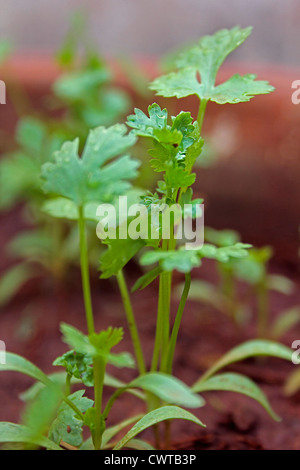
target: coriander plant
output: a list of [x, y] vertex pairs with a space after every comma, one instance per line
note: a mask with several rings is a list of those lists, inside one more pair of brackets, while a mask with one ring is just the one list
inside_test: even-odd
[[[270, 93], [273, 89], [267, 82], [257, 81], [255, 75], [236, 75], [221, 85], [214, 85], [218, 70], [227, 56], [249, 36], [252, 28], [242, 29], [237, 27], [204, 37], [198, 44], [178, 57], [177, 71], [158, 78], [149, 86], [161, 96], [180, 98], [193, 95], [199, 100], [199, 112], [195, 119], [189, 112], [182, 111], [176, 116], [170, 116], [167, 110], [155, 103], [149, 106], [147, 115], [137, 108], [127, 121], [130, 133], [124, 124], [97, 128], [90, 131], [82, 151], [79, 140], [67, 141], [41, 169], [42, 188], [50, 197], [43, 207], [43, 211], [55, 218], [65, 218], [77, 224], [79, 236], [78, 242], [87, 330], [87, 335], [69, 325], [61, 324], [64, 342], [71, 348], [54, 362], [54, 366], [63, 367], [64, 371], [47, 376], [31, 363], [19, 356], [8, 352], [6, 364], [0, 365], [0, 370], [20, 371], [38, 381], [23, 397], [27, 404], [22, 424], [0, 423], [0, 441], [57, 450], [62, 449], [103, 449], [112, 447], [116, 450], [126, 448], [150, 449], [152, 445], [135, 437], [151, 425], [155, 429], [155, 447], [170, 446], [170, 419], [185, 419], [205, 428], [200, 419], [184, 408], [201, 408], [206, 403], [200, 394], [211, 391], [224, 390], [240, 393], [257, 400], [275, 420], [279, 420], [262, 391], [248, 378], [240, 374], [219, 371], [234, 363], [255, 356], [274, 356], [290, 361], [292, 354], [290, 349], [278, 343], [266, 340], [253, 340], [237, 346], [222, 357], [190, 387], [172, 375], [177, 341], [180, 337], [180, 325], [189, 293], [192, 269], [200, 267], [203, 258], [215, 259], [226, 265], [230, 260], [247, 258], [251, 246], [239, 242], [222, 247], [207, 243], [190, 250], [176, 238], [177, 217], [172, 218], [169, 236], [164, 232], [160, 215], [147, 231], [142, 229], [153, 211], [159, 213], [161, 209], [174, 205], [180, 208], [180, 218], [184, 207], [188, 205], [190, 217], [197, 218], [197, 210], [201, 201], [193, 199], [192, 186], [197, 178], [192, 169], [203, 148], [202, 127], [206, 109], [209, 100], [221, 104], [249, 101], [254, 95]], [[119, 197], [130, 194], [132, 180], [136, 177], [139, 163], [127, 154], [139, 137], [148, 140], [152, 168], [162, 176], [155, 192], [141, 193], [142, 206], [146, 208], [137, 220], [131, 217], [122, 226], [121, 213], [113, 225], [106, 219], [107, 225], [102, 226], [102, 234], [112, 228], [117, 237], [103, 237], [107, 247], [100, 260], [101, 278], [115, 278], [119, 287], [136, 361], [128, 353], [115, 354], [110, 351], [122, 340], [123, 332], [118, 327], [96, 332], [89, 273], [89, 248], [86, 235], [88, 223], [96, 223], [99, 204], [115, 205]], [[141, 265], [150, 268], [136, 283], [133, 290], [144, 289], [159, 277], [156, 329], [152, 357], [145, 356], [123, 268], [135, 256], [139, 256]], [[143, 414], [128, 419], [107, 428], [111, 407], [124, 392], [129, 392], [146, 403]], [[174, 269], [185, 275], [185, 282], [174, 323], [171, 323], [171, 310], [172, 276]], [[136, 362], [137, 376], [128, 384], [106, 373], [107, 363], [119, 367], [134, 367]], [[112, 386], [115, 390], [107, 402], [103, 403], [103, 386]], [[129, 237], [132, 221], [140, 230], [141, 237]], [[94, 400], [84, 397], [86, 387], [94, 387]], [[115, 440], [116, 434], [133, 424], [132, 428], [119, 440]], [[163, 420], [166, 424], [164, 440], [161, 436], [159, 425]], [[82, 434], [83, 426], [89, 430], [91, 437], [84, 441]], [[73, 393], [72, 385], [79, 382], [84, 388]]]

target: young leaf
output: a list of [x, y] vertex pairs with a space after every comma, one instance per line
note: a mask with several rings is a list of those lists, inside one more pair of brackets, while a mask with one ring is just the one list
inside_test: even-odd
[[49, 439], [43, 436], [33, 437], [31, 434], [31, 429], [25, 426], [7, 422], [0, 422], [0, 443], [13, 443], [18, 442], [23, 443], [27, 443], [45, 448], [49, 450], [62, 450], [60, 447]]
[[269, 290], [270, 289], [281, 293], [286, 295], [290, 295], [294, 292], [295, 288], [295, 284], [293, 281], [286, 277], [281, 275], [277, 275], [273, 274], [275, 275], [268, 275], [267, 280]]
[[139, 377], [128, 384], [128, 387], [132, 388], [137, 387], [152, 393], [165, 402], [189, 408], [197, 408], [205, 405], [205, 403], [203, 399], [192, 392], [190, 388], [181, 381], [174, 377], [160, 372], [150, 372]]
[[142, 290], [152, 283], [157, 277], [161, 274], [162, 270], [160, 266], [157, 267], [149, 271], [139, 278], [134, 285], [131, 290], [132, 294], [138, 290]]
[[[19, 397], [21, 401], [27, 402], [35, 400], [39, 393], [45, 386], [43, 383], [39, 382], [35, 382], [33, 385], [23, 392], [19, 394]], [[47, 377], [55, 384], [60, 388], [62, 389], [65, 385], [66, 381], [66, 373], [64, 372], [55, 372], [57, 373], [49, 374]], [[81, 382], [80, 380], [73, 378], [71, 381], [72, 384], [77, 384]]]
[[234, 348], [226, 354], [214, 365], [194, 384], [193, 389], [197, 388], [203, 382], [214, 375], [221, 369], [226, 367], [231, 364], [237, 362], [242, 361], [250, 357], [261, 356], [267, 356], [280, 358], [292, 362], [292, 350], [289, 348], [279, 343], [267, 340], [250, 340]]
[[133, 439], [126, 444], [126, 448], [131, 449], [138, 450], [142, 450], [151, 451], [155, 450], [155, 448], [147, 442], [143, 440], [139, 439]]
[[34, 269], [30, 266], [25, 263], [21, 263], [9, 269], [4, 273], [0, 279], [0, 306], [7, 304], [17, 293], [22, 286], [29, 280], [35, 277], [36, 273]]
[[[79, 357], [85, 356], [85, 364], [81, 363], [80, 370], [84, 369], [85, 371], [84, 375], [79, 374], [83, 379], [87, 379], [89, 385], [93, 379], [90, 372], [87, 368], [90, 358], [96, 358], [100, 356], [105, 357], [107, 362], [118, 367], [134, 367], [134, 362], [132, 357], [129, 353], [111, 354], [110, 350], [122, 340], [123, 336], [123, 329], [109, 327], [107, 330], [92, 334], [89, 336], [84, 335], [82, 332], [71, 326], [63, 323], [61, 326], [61, 330], [64, 336], [62, 340], [82, 356]], [[65, 365], [65, 357], [59, 359], [59, 365]]]
[[236, 74], [224, 83], [214, 88], [209, 98], [210, 100], [219, 104], [223, 104], [228, 103], [234, 104], [242, 102], [247, 102], [256, 95], [267, 94], [274, 91], [274, 87], [270, 85], [267, 81], [256, 80], [257, 76], [253, 74], [249, 74], [242, 76]]
[[87, 387], [93, 386], [94, 382], [92, 364], [93, 364], [93, 360], [91, 356], [77, 352], [71, 350], [56, 359], [53, 363], [54, 366], [60, 366], [65, 368], [68, 375], [77, 379], [83, 382]]
[[236, 231], [230, 230], [216, 230], [210, 227], [206, 227], [205, 230], [205, 241], [212, 244], [216, 245], [219, 247], [221, 247], [233, 245], [240, 242], [240, 236]]
[[[79, 447], [82, 443], [82, 434], [83, 422], [73, 409], [67, 404], [63, 402], [60, 407], [56, 418], [53, 422], [49, 431], [49, 438], [57, 444], [60, 444], [61, 440], [73, 446]], [[83, 396], [85, 392], [84, 390], [79, 390], [68, 397], [82, 413], [84, 413], [93, 406], [93, 401], [88, 398]]]
[[217, 391], [221, 390], [234, 392], [242, 394], [254, 399], [263, 406], [263, 407], [275, 421], [280, 421], [280, 419], [272, 409], [267, 398], [260, 388], [250, 379], [242, 375], [234, 373], [226, 373], [211, 377], [204, 381], [193, 387], [194, 392], [198, 392], [202, 393], [208, 391]]
[[138, 163], [127, 156], [120, 157], [109, 163], [108, 161], [125, 151], [135, 143], [136, 139], [133, 135], [126, 135], [126, 126], [118, 124], [108, 128], [100, 127], [90, 131], [81, 159], [78, 154], [79, 140], [75, 138], [74, 142], [66, 142], [59, 151], [54, 154], [54, 163], [47, 163], [43, 165], [42, 170], [43, 187], [45, 192], [65, 197], [73, 201], [77, 206], [92, 202], [110, 201], [115, 196], [123, 193], [130, 188], [129, 180], [135, 177]]
[[100, 264], [101, 278], [109, 278], [118, 274], [118, 273], [135, 255], [145, 244], [145, 241], [141, 239], [134, 240], [129, 238], [125, 239], [109, 239], [106, 243], [108, 247], [106, 251], [102, 255], [100, 259]]
[[6, 352], [6, 364], [0, 364], [0, 371], [14, 371], [19, 372], [32, 378], [48, 386], [53, 386], [53, 382], [37, 367], [29, 361], [22, 357], [18, 355], [12, 353]]
[[[78, 220], [79, 216], [78, 212], [78, 208], [74, 202], [69, 199], [65, 198], [54, 198], [46, 201], [42, 206], [41, 210], [48, 215], [52, 217], [58, 218], [62, 218], [72, 220]], [[85, 220], [98, 221], [99, 219], [96, 215], [98, 203], [87, 203], [84, 207], [84, 216]]]
[[271, 329], [270, 336], [274, 339], [278, 339], [294, 327], [298, 323], [300, 322], [300, 306], [296, 306], [292, 308], [281, 312], [279, 316], [276, 320]]
[[199, 419], [192, 414], [176, 406], [165, 406], [152, 411], [147, 414], [140, 420], [131, 429], [116, 445], [113, 450], [120, 450], [132, 439], [146, 429], [160, 422], [171, 419], [182, 419], [187, 420], [199, 425], [199, 426], [206, 427]]
[[102, 447], [104, 447], [121, 431], [128, 426], [129, 426], [134, 423], [141, 419], [143, 415], [139, 413], [139, 415], [134, 416], [127, 419], [119, 423], [114, 426], [108, 428], [104, 431], [102, 439]]
[[290, 374], [285, 384], [284, 388], [284, 392], [286, 396], [291, 396], [298, 392], [300, 388], [300, 371], [298, 368]]
[[[236, 27], [230, 30], [222, 30], [211, 36], [206, 36], [200, 40], [198, 44], [182, 54], [177, 61], [177, 66], [179, 70], [158, 78], [151, 83], [150, 89], [155, 90], [157, 94], [166, 97], [174, 97], [181, 98], [196, 94], [200, 99], [206, 101], [210, 100], [220, 104], [229, 103], [235, 103], [249, 101], [254, 95], [271, 93], [274, 89], [268, 82], [262, 81], [255, 81], [256, 76], [248, 74], [243, 77], [238, 75], [233, 76], [227, 81], [219, 86], [215, 86], [216, 77], [219, 69], [226, 57], [248, 37], [251, 32], [251, 28], [242, 29]], [[201, 78], [201, 84], [198, 80], [197, 73], [199, 73]]]
[[39, 391], [34, 401], [27, 403], [25, 411], [23, 414], [23, 423], [30, 431], [30, 433], [33, 438], [37, 438], [38, 436], [43, 435], [48, 431], [50, 425], [54, 418], [62, 399], [62, 391], [60, 387], [56, 386], [52, 386], [50, 387], [46, 386]]
[[134, 133], [140, 136], [151, 137], [157, 140], [159, 140], [154, 134], [154, 130], [157, 130], [166, 128], [167, 124], [168, 113], [166, 109], [162, 110], [158, 104], [154, 103], [148, 107], [149, 118], [144, 112], [137, 108], [134, 109], [135, 114], [128, 116], [127, 121], [127, 126], [134, 128]]
[[[114, 438], [117, 434], [125, 428], [141, 419], [143, 415], [139, 413], [139, 415], [134, 416], [123, 421], [111, 427], [105, 429], [103, 433], [102, 440], [102, 448], [106, 448], [110, 447], [108, 444], [110, 440]], [[94, 450], [94, 447], [93, 442], [91, 437], [85, 441], [80, 447], [80, 450]]]
[[192, 250], [178, 249], [180, 250], [160, 251], [150, 251], [143, 255], [140, 261], [142, 265], [151, 265], [158, 262], [160, 263], [163, 270], [166, 271], [170, 271], [177, 270], [184, 273], [189, 272], [195, 267], [201, 266], [201, 261], [196, 250]]
[[228, 55], [243, 43], [250, 35], [252, 31], [252, 27], [241, 29], [238, 25], [230, 30], [226, 29], [221, 30], [212, 35], [204, 36], [196, 45], [185, 51], [181, 54], [176, 62], [177, 68], [193, 67], [199, 70], [201, 75], [201, 81], [204, 87], [204, 89], [208, 91], [210, 87], [214, 83], [219, 69]]

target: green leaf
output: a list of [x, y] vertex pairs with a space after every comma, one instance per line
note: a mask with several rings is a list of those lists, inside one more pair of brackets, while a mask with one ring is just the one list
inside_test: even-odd
[[189, 272], [195, 267], [201, 266], [201, 261], [196, 250], [192, 250], [178, 249], [180, 250], [160, 251], [150, 251], [144, 254], [139, 262], [143, 265], [151, 265], [158, 262], [160, 263], [163, 270], [166, 271], [170, 271], [177, 270], [184, 273]]
[[202, 398], [194, 394], [188, 386], [178, 379], [172, 376], [159, 372], [150, 372], [139, 377], [128, 384], [129, 388], [137, 387], [152, 393], [163, 401], [167, 403], [178, 405], [188, 408], [196, 408], [204, 406], [205, 402]]
[[198, 250], [198, 252], [201, 258], [208, 258], [215, 259], [223, 263], [228, 263], [231, 258], [236, 259], [244, 258], [248, 256], [248, 251], [246, 251], [252, 247], [252, 245], [240, 243], [236, 243], [235, 245], [230, 246], [218, 247], [208, 244], [204, 244], [203, 247]]
[[125, 239], [110, 239], [105, 242], [108, 247], [106, 251], [102, 254], [100, 260], [100, 264], [101, 278], [109, 278], [112, 276], [117, 275], [120, 270], [128, 263], [145, 244], [145, 242], [141, 239], [133, 240], [129, 238]]
[[298, 367], [297, 369], [290, 374], [285, 384], [284, 388], [284, 392], [286, 396], [291, 396], [298, 392], [300, 388], [300, 371]]
[[25, 195], [32, 194], [39, 189], [39, 181], [40, 165], [36, 163], [33, 159], [22, 153], [18, 152], [1, 159], [0, 164], [0, 210], [6, 210], [13, 206], [17, 202], [21, 200]]
[[[57, 418], [53, 422], [49, 431], [49, 438], [58, 444], [62, 441], [77, 447], [82, 444], [82, 434], [83, 422], [71, 407], [63, 401], [58, 411]], [[68, 396], [68, 399], [73, 402], [76, 407], [83, 413], [93, 406], [93, 401], [88, 398], [83, 396], [85, 392], [84, 390], [80, 390]]]
[[126, 448], [130, 449], [139, 450], [144, 450], [151, 451], [156, 449], [151, 445], [145, 441], [140, 439], [132, 439], [131, 441], [126, 444]]
[[229, 391], [239, 393], [247, 396], [255, 400], [262, 405], [262, 406], [275, 421], [280, 421], [280, 419], [272, 409], [267, 398], [260, 388], [251, 380], [243, 375], [232, 373], [225, 373], [209, 378], [203, 382], [199, 383], [198, 386], [193, 387], [194, 392], [198, 392], [202, 393], [208, 391]]
[[240, 236], [237, 231], [229, 230], [216, 230], [210, 227], [206, 227], [205, 230], [205, 241], [221, 247], [233, 245], [240, 242]]
[[125, 151], [135, 143], [136, 139], [133, 135], [126, 135], [126, 126], [119, 124], [107, 128], [99, 127], [90, 131], [81, 159], [78, 154], [79, 140], [75, 138], [74, 142], [66, 142], [59, 151], [54, 154], [54, 162], [44, 164], [42, 168], [43, 188], [46, 192], [65, 197], [73, 201], [77, 206], [92, 202], [109, 202], [115, 196], [123, 193], [130, 188], [129, 180], [137, 176], [138, 162], [131, 160], [129, 156], [122, 156], [109, 163], [108, 161]]
[[129, 418], [114, 426], [108, 428], [104, 431], [102, 439], [102, 448], [106, 446], [118, 433], [128, 426], [129, 426], [134, 423], [141, 419], [143, 415], [141, 414], [134, 416]]
[[[192, 280], [189, 293], [189, 300], [201, 301], [202, 302], [210, 305], [219, 310], [224, 311], [224, 305], [225, 299], [219, 293], [215, 285], [211, 283], [205, 281], [199, 280]], [[183, 290], [184, 284], [180, 284], [182, 285], [176, 286], [176, 293], [178, 298], [180, 299]]]
[[110, 77], [108, 70], [104, 68], [95, 68], [97, 69], [83, 70], [77, 71], [70, 73], [62, 75], [54, 84], [53, 89], [55, 94], [62, 99], [66, 100], [77, 101], [84, 101], [87, 94], [96, 89], [100, 86], [107, 82]]
[[248, 74], [243, 76], [236, 74], [224, 83], [214, 88], [209, 99], [219, 104], [223, 104], [228, 103], [234, 104], [242, 102], [247, 102], [256, 95], [267, 94], [274, 91], [274, 87], [270, 85], [267, 81], [256, 80], [256, 75], [252, 74]]
[[194, 384], [193, 389], [197, 388], [202, 383], [222, 369], [233, 363], [241, 361], [251, 357], [260, 356], [267, 356], [280, 358], [292, 362], [292, 350], [289, 348], [279, 343], [267, 340], [250, 340], [234, 348], [226, 354], [214, 365]]
[[293, 293], [295, 289], [295, 283], [288, 278], [284, 276], [280, 275], [277, 275], [273, 274], [275, 275], [268, 275], [267, 280], [269, 290], [270, 289], [281, 293], [287, 295], [289, 295]]
[[133, 357], [130, 353], [126, 352], [118, 354], [109, 354], [108, 357], [108, 362], [116, 367], [121, 368], [125, 368], [123, 367], [130, 368], [135, 368], [136, 366], [135, 361]]
[[192, 414], [178, 407], [174, 406], [165, 406], [152, 411], [147, 414], [140, 420], [131, 429], [116, 445], [113, 450], [119, 450], [123, 448], [129, 441], [146, 429], [160, 422], [171, 419], [182, 419], [190, 421], [200, 426], [205, 427], [205, 425], [196, 417]]
[[[45, 386], [43, 383], [39, 382], [35, 382], [33, 385], [19, 395], [19, 397], [22, 401], [27, 402], [34, 400], [35, 400], [39, 393]], [[66, 373], [62, 371], [63, 372], [58, 372], [50, 374], [47, 376], [49, 380], [60, 387], [61, 388], [65, 386], [66, 380]], [[71, 381], [72, 384], [76, 384], [81, 382], [80, 380], [73, 378]]]
[[43, 144], [46, 137], [47, 131], [46, 127], [43, 122], [37, 119], [30, 117], [22, 118], [18, 124], [16, 132], [16, 139], [20, 146], [30, 152], [41, 152], [43, 148]]
[[55, 417], [57, 411], [62, 399], [62, 389], [56, 385], [51, 386], [47, 386], [41, 389], [33, 402], [28, 402], [22, 419], [23, 423], [30, 431], [32, 437], [37, 438], [47, 432], [51, 423]]
[[32, 378], [43, 383], [48, 386], [53, 386], [53, 384], [49, 378], [37, 367], [29, 361], [22, 357], [18, 355], [12, 353], [6, 352], [6, 364], [0, 364], [0, 371], [14, 371], [19, 372]]
[[9, 269], [1, 276], [0, 281], [0, 306], [7, 304], [18, 292], [23, 285], [29, 280], [36, 276], [36, 272], [32, 267], [25, 263], [14, 266]]
[[56, 359], [53, 363], [54, 366], [60, 366], [65, 368], [68, 375], [75, 378], [81, 380], [87, 387], [93, 386], [94, 382], [92, 364], [93, 364], [93, 360], [91, 356], [77, 352], [71, 350]]
[[154, 134], [154, 130], [158, 130], [166, 128], [167, 124], [168, 113], [166, 109], [162, 110], [158, 104], [154, 103], [148, 107], [149, 118], [144, 112], [137, 108], [134, 109], [135, 114], [128, 116], [127, 121], [127, 126], [134, 128], [134, 133], [140, 136], [152, 137], [157, 140], [159, 140]]
[[142, 290], [152, 283], [157, 277], [161, 274], [162, 270], [160, 266], [157, 267], [149, 271], [139, 278], [134, 285], [131, 290], [132, 294], [138, 290]]
[[[105, 429], [102, 436], [102, 448], [106, 449], [110, 447], [111, 447], [108, 443], [121, 431], [125, 428], [134, 423], [138, 421], [138, 420], [144, 415], [141, 414], [134, 416], [127, 419], [118, 424], [111, 427]], [[81, 445], [79, 450], [94, 450], [94, 447], [93, 442], [91, 437], [88, 439]]]
[[296, 306], [292, 308], [281, 312], [279, 317], [276, 320], [271, 329], [270, 336], [275, 339], [279, 338], [285, 334], [295, 326], [296, 324], [300, 322], [300, 306]]
[[210, 88], [214, 85], [217, 73], [227, 56], [243, 43], [250, 35], [252, 31], [251, 27], [243, 29], [237, 26], [229, 30], [224, 28], [212, 35], [204, 36], [196, 45], [185, 51], [181, 54], [176, 62], [177, 68], [193, 67], [200, 71], [202, 85], [205, 93], [209, 93]]
[[115, 328], [109, 327], [108, 329], [97, 334], [95, 333], [89, 336], [84, 335], [81, 331], [69, 325], [62, 323], [61, 326], [61, 330], [63, 334], [63, 341], [69, 345], [73, 349], [77, 352], [94, 358], [102, 355], [107, 356], [112, 348], [120, 342], [123, 336], [123, 328]]
[[[198, 44], [182, 54], [179, 58], [177, 62], [178, 71], [167, 74], [154, 80], [150, 85], [150, 89], [155, 90], [157, 94], [166, 97], [174, 97], [181, 98], [196, 94], [202, 100], [209, 100], [214, 101], [220, 104], [229, 103], [235, 103], [249, 101], [254, 95], [270, 93], [274, 88], [264, 81], [255, 81], [256, 76], [250, 74], [243, 76], [235, 75], [221, 85], [215, 86], [216, 77], [219, 69], [226, 57], [248, 37], [251, 32], [251, 28], [242, 29], [236, 27], [230, 30], [222, 30], [211, 36], [206, 36], [200, 40]], [[198, 80], [198, 72], [201, 78], [201, 84]]]
[[31, 433], [31, 429], [25, 426], [7, 422], [0, 422], [0, 442], [5, 443], [11, 443], [16, 442], [27, 443], [40, 446], [45, 448], [49, 450], [62, 450], [60, 447], [50, 440], [43, 436], [36, 437], [32, 437]]
[[[65, 198], [54, 198], [46, 201], [42, 206], [41, 210], [48, 215], [52, 217], [73, 220], [78, 220], [79, 217], [77, 205], [69, 199]], [[87, 203], [84, 207], [84, 216], [85, 220], [98, 221], [99, 219], [96, 215], [98, 203]]]

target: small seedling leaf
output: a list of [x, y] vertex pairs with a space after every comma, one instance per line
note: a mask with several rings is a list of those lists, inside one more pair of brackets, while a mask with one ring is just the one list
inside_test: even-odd
[[172, 376], [159, 372], [150, 372], [139, 377], [131, 382], [128, 387], [132, 388], [136, 387], [152, 393], [158, 397], [164, 402], [189, 408], [197, 408], [205, 405], [205, 403], [203, 399], [191, 391], [191, 390], [188, 386], [178, 379]]
[[31, 429], [23, 425], [20, 425], [8, 422], [0, 422], [0, 442], [5, 443], [13, 443], [18, 442], [23, 443], [27, 443], [45, 448], [49, 450], [62, 450], [60, 447], [49, 439], [43, 436], [36, 437], [32, 437], [31, 433]]
[[197, 388], [203, 382], [217, 373], [219, 370], [224, 368], [233, 363], [242, 361], [250, 357], [261, 356], [267, 356], [280, 358], [292, 362], [292, 350], [289, 348], [277, 342], [266, 340], [250, 340], [234, 348], [226, 354], [214, 365], [194, 384], [193, 389]]
[[250, 379], [242, 375], [233, 373], [226, 373], [211, 377], [204, 381], [193, 387], [194, 392], [199, 392], [201, 393], [209, 391], [229, 391], [239, 393], [247, 396], [254, 399], [263, 406], [263, 407], [268, 413], [275, 421], [280, 421], [280, 419], [272, 409], [267, 398], [260, 388]]
[[165, 406], [152, 411], [147, 414], [140, 420], [131, 429], [116, 445], [113, 450], [119, 450], [123, 448], [129, 441], [146, 429], [160, 422], [171, 419], [182, 419], [190, 421], [200, 426], [205, 427], [205, 426], [197, 417], [183, 409], [176, 406]]

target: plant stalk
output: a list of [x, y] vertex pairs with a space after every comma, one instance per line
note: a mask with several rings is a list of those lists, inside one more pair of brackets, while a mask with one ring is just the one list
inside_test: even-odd
[[84, 215], [83, 206], [79, 206], [79, 216], [78, 223], [80, 239], [80, 262], [81, 268], [82, 284], [84, 300], [85, 309], [88, 332], [90, 334], [95, 333], [93, 311], [91, 297], [90, 279], [89, 272], [89, 267], [87, 245], [86, 239], [85, 222]]
[[95, 358], [93, 363], [94, 375], [94, 393], [95, 403], [96, 417], [94, 439], [93, 439], [95, 450], [101, 450], [102, 438], [103, 431], [104, 429], [102, 419], [102, 401], [104, 381], [105, 372], [106, 368], [106, 364], [105, 360], [101, 357]]
[[185, 283], [184, 287], [178, 308], [170, 340], [168, 349], [167, 364], [167, 371], [170, 375], [172, 372], [174, 355], [179, 331], [182, 318], [189, 292], [191, 283], [191, 273], [186, 273], [185, 278]]
[[141, 344], [137, 327], [129, 294], [124, 276], [122, 270], [120, 270], [116, 277], [120, 291], [127, 320], [132, 340], [139, 372], [141, 375], [145, 373], [146, 369], [144, 357]]

